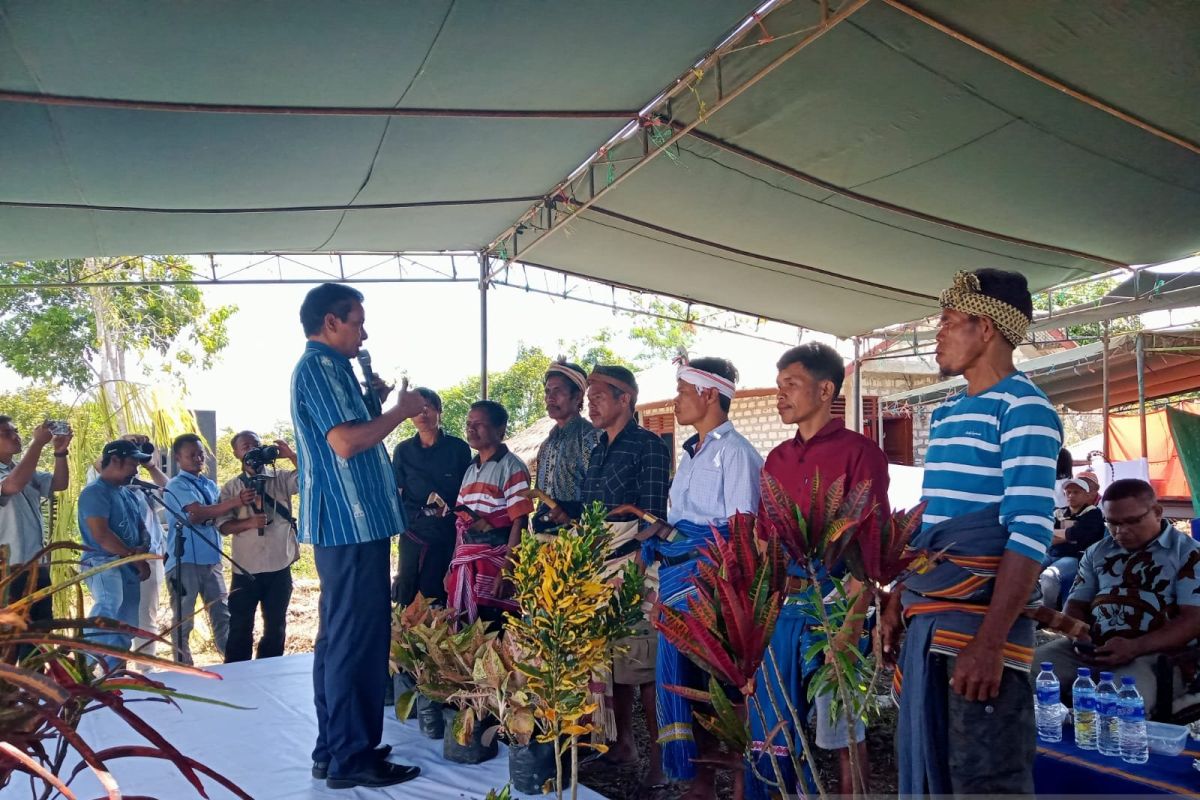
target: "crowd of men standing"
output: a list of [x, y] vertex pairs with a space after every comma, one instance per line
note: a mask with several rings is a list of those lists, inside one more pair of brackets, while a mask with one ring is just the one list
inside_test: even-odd
[[[297, 449], [277, 441], [278, 455], [295, 467], [281, 470], [246, 457], [262, 447], [254, 432], [239, 432], [230, 442], [245, 471], [219, 488], [203, 474], [205, 455], [200, 437], [185, 434], [171, 444], [178, 474], [169, 481], [156, 467], [147, 438], [133, 435], [106, 445], [78, 505], [85, 567], [146, 551], [166, 556], [165, 580], [176, 608], [176, 657], [190, 661], [187, 639], [196, 598], [206, 602], [217, 646], [229, 662], [251, 657], [254, 614], [261, 609], [265, 624], [258, 657], [281, 654], [297, 543], [312, 544], [321, 590], [313, 675], [318, 732], [311, 771], [333, 788], [394, 785], [415, 777], [419, 769], [391, 762], [382, 735], [385, 671], [392, 603], [408, 604], [418, 593], [497, 627], [514, 607], [503, 573], [524, 529], [551, 537], [589, 505], [602, 503], [615, 536], [611, 560], [638, 558], [663, 604], [684, 608], [705, 545], [738, 517], [758, 518], [760, 477], [765, 470], [806, 512], [815, 480], [870, 481], [869, 516], [859, 530], [866, 554], [877, 553], [880, 521], [889, 514], [887, 458], [875, 442], [849, 429], [832, 412], [846, 373], [841, 357], [829, 346], [810, 342], [789, 350], [777, 362], [777, 412], [797, 433], [762, 458], [728, 418], [739, 375], [733, 364], [722, 358], [680, 359], [674, 405], [678, 425], [694, 427], [672, 477], [672, 454], [661, 438], [637, 424], [637, 377], [622, 366], [553, 363], [543, 377], [546, 408], [555, 425], [538, 451], [536, 476], [504, 443], [509, 415], [500, 404], [483, 399], [470, 406], [463, 440], [441, 429], [441, 400], [434, 391], [402, 384], [392, 405], [372, 416], [350, 362], [367, 338], [362, 294], [344, 285], [326, 284], [309, 291], [299, 315], [308, 342], [292, 376], [292, 414]], [[895, 661], [900, 713], [897, 741], [902, 794], [1030, 793], [1034, 742], [1028, 671], [1033, 652], [1033, 624], [1021, 611], [1037, 603], [1042, 566], [1057, 563], [1053, 499], [1062, 424], [1044, 395], [1012, 363], [1033, 314], [1024, 276], [995, 270], [960, 273], [942, 296], [936, 359], [945, 373], [965, 376], [968, 387], [933, 414], [923, 493], [927, 508], [913, 547], [943, 553], [945, 566], [892, 588], [878, 632], [885, 655]], [[669, 684], [702, 685], [703, 675], [645, 620], [616, 650], [609, 680], [612, 717], [609, 764], [635, 764], [634, 699], [639, 696], [651, 734], [647, 788], [687, 780], [690, 798], [713, 797], [715, 776], [705, 757], [714, 745], [694, 723], [691, 704], [662, 687]], [[864, 728], [835, 718], [825, 697], [808, 704], [805, 683], [816, 667], [814, 644], [829, 653], [865, 645], [866, 592], [840, 631], [823, 632], [807, 575], [793, 568], [772, 643], [773, 667], [757, 677], [767, 718], [752, 720], [753, 750], [764, 761], [795, 737], [772, 713], [766, 692], [785, 693], [803, 715], [813, 711], [818, 746], [839, 752], [843, 788], [852, 785], [850, 747], [865, 766]], [[15, 559], [42, 540], [39, 499], [66, 485], [69, 438], [39, 427], [19, 464], [20, 440], [8, 419], [0, 417], [0, 541], [20, 542]], [[98, 574], [90, 582], [94, 613], [153, 630], [138, 613], [157, 592], [153, 560]], [[777, 774], [763, 762], [745, 776], [748, 797], [767, 797], [771, 790], [754, 775]], [[220, 536], [232, 538], [233, 592], [225, 591]], [[386, 453], [384, 438], [409, 418], [417, 432]], [[131, 646], [127, 631], [98, 631], [94, 636], [117, 651]], [[54, 474], [33, 469], [43, 448], [53, 442]], [[390, 540], [399, 534], [399, 564], [391, 578]], [[368, 388], [384, 403], [392, 390], [377, 379]], [[166, 511], [166, 534], [151, 505], [161, 501]], [[779, 758], [788, 785], [801, 781]], [[143, 467], [151, 481], [129, 484]]]

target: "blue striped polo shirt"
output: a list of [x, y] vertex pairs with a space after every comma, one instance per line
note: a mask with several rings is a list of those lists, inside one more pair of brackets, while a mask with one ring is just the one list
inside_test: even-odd
[[1062, 427], [1059, 417], [1043, 393], [1024, 374], [1017, 370], [975, 397], [964, 392], [949, 399], [933, 413], [925, 466], [922, 499], [928, 502], [923, 518], [924, 527], [977, 510], [991, 504], [999, 504], [999, 521], [1010, 531], [1006, 549], [1041, 562], [1052, 539], [1056, 458], [1062, 443]]
[[402, 533], [408, 528], [398, 500], [398, 493], [387, 452], [382, 442], [348, 459], [339, 458], [327, 441], [326, 434], [337, 425], [348, 422], [364, 422], [370, 419], [349, 359], [322, 343], [310, 340], [292, 375], [292, 418], [297, 445], [300, 497], [298, 532], [300, 542], [322, 546], [334, 546], [375, 541]]

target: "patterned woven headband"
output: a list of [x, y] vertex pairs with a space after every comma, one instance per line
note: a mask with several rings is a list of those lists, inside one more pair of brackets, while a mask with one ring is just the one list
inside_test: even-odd
[[582, 392], [586, 392], [586, 377], [577, 371], [561, 363], [552, 363], [547, 370], [545, 377], [547, 379], [552, 375], [560, 375], [566, 378], [577, 387]]
[[960, 271], [955, 275], [953, 285], [941, 293], [939, 300], [942, 307], [956, 310], [968, 315], [983, 316], [991, 318], [1004, 337], [1013, 347], [1017, 347], [1024, 339], [1031, 321], [1025, 314], [1010, 304], [991, 296], [982, 293], [978, 276], [968, 271]]

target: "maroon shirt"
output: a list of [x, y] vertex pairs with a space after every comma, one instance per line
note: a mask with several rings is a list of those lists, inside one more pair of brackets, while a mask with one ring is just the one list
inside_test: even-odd
[[887, 493], [889, 485], [887, 456], [874, 441], [856, 432], [847, 429], [842, 418], [834, 418], [806, 442], [799, 434], [775, 447], [767, 457], [763, 469], [775, 478], [806, 514], [811, 503], [813, 478], [819, 473], [823, 494], [839, 476], [845, 476], [845, 491], [849, 490], [863, 480], [871, 480], [871, 498], [867, 505], [875, 504], [875, 511], [855, 535], [860, 544], [868, 572], [874, 574], [879, 564], [879, 521], [883, 515], [891, 515]]

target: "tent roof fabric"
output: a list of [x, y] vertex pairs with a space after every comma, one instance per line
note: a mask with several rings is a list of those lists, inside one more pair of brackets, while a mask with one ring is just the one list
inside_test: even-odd
[[[1102, 367], [1103, 342], [1094, 342], [1027, 360], [1017, 365], [1047, 396], [1051, 403], [1079, 411], [1093, 411], [1103, 406]], [[1145, 333], [1145, 392], [1147, 399], [1155, 399], [1200, 389], [1200, 331], [1173, 333]], [[1136, 334], [1122, 334], [1111, 339], [1109, 347], [1109, 406], [1132, 404], [1138, 400], [1136, 345]], [[893, 406], [917, 405], [938, 402], [963, 389], [967, 383], [962, 377], [949, 380], [881, 398], [881, 402]]]
[[[184, 252], [484, 250], [491, 254], [844, 335], [927, 316], [956, 269], [989, 266], [1021, 270], [1035, 290], [1123, 265], [1167, 261], [1200, 249], [1200, 154], [1200, 107], [1190, 101], [1200, 69], [1200, 4], [1149, 0], [1133, 11], [1126, 3], [965, 4], [947, 0], [845, 0], [835, 24], [823, 26], [817, 2], [777, 3], [739, 28], [756, 3], [724, 0], [612, 0], [554, 4], [465, 0], [409, 4], [299, 0], [247, 4], [23, 3], [0, 2], [0, 260]], [[1141, 127], [1058, 90], [904, 12], [927, 15], [1142, 123]], [[299, 107], [292, 113], [145, 107], [146, 102]], [[696, 129], [665, 150], [649, 142], [648, 125], [673, 130], [698, 122]], [[132, 107], [97, 107], [61, 97], [132, 101]], [[720, 60], [699, 61], [720, 44]]]

